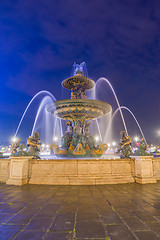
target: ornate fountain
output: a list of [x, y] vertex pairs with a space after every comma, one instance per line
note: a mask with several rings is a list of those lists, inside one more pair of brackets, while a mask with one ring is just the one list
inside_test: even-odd
[[107, 103], [102, 101], [91, 99], [87, 99], [86, 95], [86, 91], [93, 88], [95, 86], [95, 82], [91, 79], [85, 76], [83, 69], [83, 65], [74, 64], [73, 76], [64, 80], [62, 83], [62, 86], [67, 89], [71, 90], [71, 99], [60, 100], [46, 106], [46, 110], [50, 113], [61, 119], [67, 120], [67, 130], [62, 138], [62, 146], [60, 147], [55, 143], [50, 144], [50, 148], [57, 156], [64, 157], [100, 157], [107, 148], [107, 145], [104, 143], [96, 147], [95, 138], [90, 132], [89, 128], [91, 119], [92, 121], [101, 117], [112, 110], [112, 106]]
[[[20, 145], [20, 141], [14, 141], [11, 146], [12, 152], [10, 159], [1, 159], [0, 164], [1, 168], [0, 169], [0, 181], [13, 185], [34, 184], [72, 185], [95, 185], [104, 184], [127, 183], [135, 182], [143, 184], [148, 183], [156, 183], [159, 178], [158, 172], [160, 168], [156, 166], [160, 166], [159, 159], [155, 159], [151, 156], [137, 156], [130, 158], [131, 150], [131, 139], [125, 131], [121, 131], [121, 139], [119, 151], [121, 152], [121, 159], [111, 159], [107, 157], [101, 158], [100, 157], [107, 148], [107, 146], [104, 142], [97, 146], [95, 141], [95, 137], [90, 132], [90, 125], [93, 120], [100, 118], [111, 111], [112, 107], [105, 102], [92, 99], [87, 99], [86, 95], [86, 91], [93, 88], [96, 83], [85, 74], [85, 64], [75, 64], [73, 73], [71, 77], [66, 79], [62, 83], [63, 87], [71, 91], [71, 98], [69, 99], [57, 101], [46, 106], [47, 111], [60, 119], [66, 120], [67, 130], [64, 134], [61, 140], [61, 146], [59, 146], [55, 143], [50, 144], [50, 148], [57, 156], [56, 160], [54, 156], [52, 159], [40, 159], [38, 155], [41, 145], [38, 132], [36, 132], [27, 139], [28, 152], [24, 152], [24, 145]], [[142, 138], [138, 151], [144, 155], [144, 151], [146, 151], [146, 146]]]

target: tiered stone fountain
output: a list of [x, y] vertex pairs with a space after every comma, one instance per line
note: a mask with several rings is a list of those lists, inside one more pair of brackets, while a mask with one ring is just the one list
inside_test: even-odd
[[95, 84], [93, 80], [83, 75], [83, 73], [78, 67], [75, 72], [75, 75], [71, 77], [66, 79], [62, 82], [62, 86], [70, 90], [71, 90], [71, 99], [67, 99], [54, 102], [54, 104], [51, 104], [46, 107], [47, 111], [55, 115], [56, 117], [67, 120], [67, 126], [68, 126], [67, 130], [62, 138], [62, 146], [61, 148], [57, 145], [55, 143], [51, 144], [51, 150], [54, 150], [55, 154], [60, 157], [100, 157], [107, 148], [107, 145], [104, 143], [98, 146], [96, 146], [95, 140], [94, 136], [90, 134], [89, 125], [90, 125], [90, 121], [101, 117], [112, 110], [112, 107], [108, 103], [96, 100], [91, 99], [87, 99], [86, 94], [86, 90], [93, 88]]
[[[67, 126], [67, 130], [62, 138], [62, 146], [59, 146], [54, 143], [50, 146], [57, 156], [57, 158], [51, 159], [35, 159], [34, 151], [39, 149], [40, 142], [38, 135], [34, 137], [30, 137], [27, 141], [28, 146], [30, 146], [30, 154], [21, 156], [11, 156], [10, 159], [0, 159], [0, 181], [4, 182], [7, 184], [21, 185], [26, 184], [43, 184], [66, 185], [88, 185], [124, 183], [135, 182], [144, 184], [147, 183], [156, 183], [157, 180], [160, 180], [160, 158], [154, 158], [151, 156], [135, 156], [135, 159], [108, 159], [107, 156], [102, 158], [100, 157], [108, 146], [104, 143], [98, 146], [97, 147], [94, 138], [89, 129], [90, 121], [101, 117], [111, 111], [112, 107], [107, 103], [100, 101], [86, 98], [86, 91], [93, 88], [95, 84], [93, 80], [88, 78], [83, 72], [82, 66], [76, 64], [75, 72], [72, 77], [65, 79], [62, 83], [63, 87], [71, 90], [71, 99], [57, 101], [52, 104], [46, 106], [46, 110], [59, 118], [66, 120]], [[122, 145], [125, 144], [122, 138]]]

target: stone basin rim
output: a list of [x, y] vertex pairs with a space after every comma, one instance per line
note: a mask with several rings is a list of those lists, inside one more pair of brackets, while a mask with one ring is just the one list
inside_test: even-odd
[[61, 83], [63, 87], [70, 90], [74, 88], [74, 83], [79, 82], [80, 84], [84, 83], [85, 85], [85, 89], [88, 90], [94, 87], [95, 85], [95, 81], [87, 77], [83, 76], [74, 76], [70, 77], [62, 81], [62, 83]]
[[93, 109], [93, 108], [100, 109], [102, 112], [103, 110], [103, 115], [110, 112], [112, 109], [111, 105], [105, 102], [99, 100], [91, 99], [66, 99], [64, 100], [60, 100], [56, 101], [53, 103], [46, 106], [46, 110], [52, 114], [56, 114], [55, 113], [57, 110], [62, 109], [74, 107], [83, 107], [84, 109], [88, 108]]

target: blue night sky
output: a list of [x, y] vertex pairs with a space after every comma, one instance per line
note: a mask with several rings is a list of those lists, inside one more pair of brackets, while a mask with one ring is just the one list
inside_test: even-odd
[[[10, 141], [10, 137], [14, 134], [21, 117], [28, 103], [36, 93], [42, 90], [50, 91], [58, 99], [62, 99], [61, 81], [70, 76], [72, 66], [74, 62], [79, 63], [85, 61], [87, 65], [89, 77], [97, 81], [99, 77], [105, 77], [110, 80], [118, 96], [121, 105], [128, 107], [135, 115], [140, 123], [148, 142], [160, 144], [160, 138], [157, 134], [157, 130], [160, 130], [160, 15], [160, 0], [77, 0], [1, 0], [0, 3], [0, 142], [5, 141]], [[139, 134], [139, 131], [131, 128], [128, 132]], [[105, 92], [106, 96], [109, 88], [106, 86]], [[132, 121], [127, 114], [128, 121]], [[111, 104], [110, 100], [106, 100]]]

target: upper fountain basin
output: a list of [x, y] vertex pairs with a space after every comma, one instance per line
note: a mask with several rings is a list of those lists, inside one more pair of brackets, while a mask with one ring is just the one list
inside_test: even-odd
[[77, 119], [90, 120], [96, 119], [101, 117], [112, 110], [112, 109], [111, 105], [105, 102], [97, 100], [89, 99], [65, 99], [67, 100], [62, 100], [54, 102], [54, 104], [50, 104], [46, 106], [46, 110], [49, 112], [53, 114], [57, 117], [63, 119], [70, 120], [72, 121]]
[[81, 85], [83, 85], [84, 89], [87, 89], [85, 90], [93, 88], [95, 85], [95, 84], [94, 80], [91, 79], [84, 76], [75, 75], [77, 76], [73, 76], [64, 80], [63, 81], [62, 83], [63, 87], [64, 87], [71, 90], [72, 89], [74, 88], [76, 84]]

